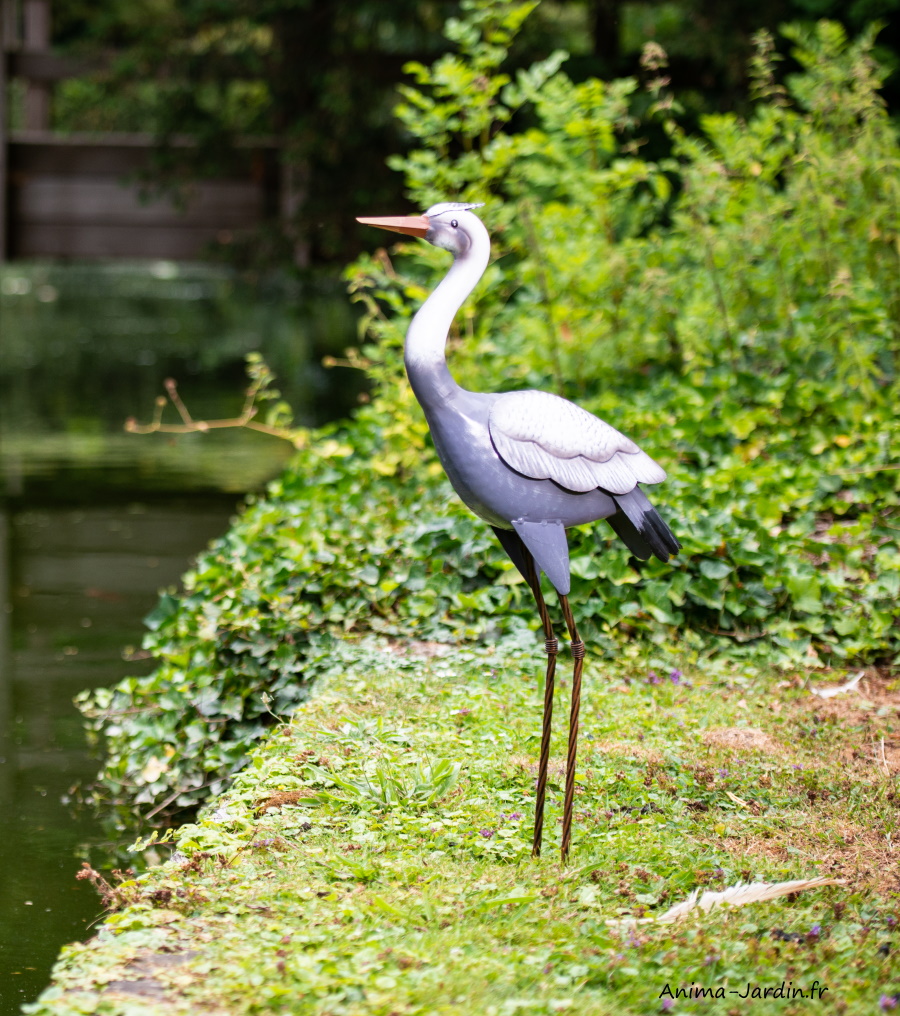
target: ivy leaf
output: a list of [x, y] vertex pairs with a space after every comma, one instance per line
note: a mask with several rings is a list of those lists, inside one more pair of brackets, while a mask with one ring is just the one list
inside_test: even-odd
[[180, 604], [180, 599], [165, 591], [160, 597], [155, 608], [147, 614], [143, 620], [144, 625], [152, 631], [156, 631], [170, 620], [177, 614]]

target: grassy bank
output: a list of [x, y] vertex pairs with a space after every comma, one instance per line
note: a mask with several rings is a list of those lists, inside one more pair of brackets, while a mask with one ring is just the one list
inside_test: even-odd
[[[335, 654], [331, 675], [293, 718], [258, 747], [251, 764], [194, 824], [176, 830], [177, 853], [167, 863], [110, 889], [111, 913], [96, 939], [65, 950], [52, 983], [31, 1014], [255, 1013], [364, 1014], [484, 1013], [811, 1012], [871, 1013], [890, 1006], [900, 991], [895, 955], [898, 917], [896, 848], [899, 690], [870, 670], [855, 693], [824, 699], [811, 695], [800, 673], [789, 681], [728, 662], [683, 661], [681, 671], [634, 660], [618, 669], [588, 660], [573, 863], [562, 869], [557, 856], [561, 793], [550, 794], [544, 857], [529, 858], [542, 662], [536, 647], [449, 651], [434, 643], [374, 642]], [[698, 886], [719, 889], [746, 880], [777, 881], [821, 874], [846, 879], [846, 884], [666, 924], [614, 925], [608, 920], [659, 914]], [[828, 989], [820, 999], [755, 1000], [740, 995], [782, 983], [809, 992], [815, 982]], [[676, 995], [693, 986], [724, 990], [724, 998], [698, 1000]], [[559, 782], [565, 746], [560, 732], [550, 762]], [[565, 730], [565, 686], [558, 701], [557, 729]]]

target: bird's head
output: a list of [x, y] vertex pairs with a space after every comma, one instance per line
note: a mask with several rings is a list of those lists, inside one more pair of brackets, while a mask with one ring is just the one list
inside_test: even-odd
[[479, 230], [485, 231], [481, 222], [471, 209], [482, 207], [482, 204], [446, 202], [432, 205], [423, 215], [399, 217], [357, 217], [358, 222], [422, 238], [433, 245], [449, 251], [456, 258], [467, 252]]

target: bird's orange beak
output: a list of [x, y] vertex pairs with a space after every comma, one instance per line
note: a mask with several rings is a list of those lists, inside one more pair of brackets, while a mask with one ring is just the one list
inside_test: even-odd
[[358, 222], [392, 231], [423, 238], [429, 230], [430, 224], [427, 216], [421, 215], [419, 216], [389, 217], [356, 217]]

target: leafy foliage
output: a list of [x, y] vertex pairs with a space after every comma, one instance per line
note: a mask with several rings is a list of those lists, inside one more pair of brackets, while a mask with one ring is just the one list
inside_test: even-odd
[[[684, 134], [659, 77], [650, 82], [652, 109], [672, 140], [672, 155], [658, 164], [636, 158], [635, 81], [572, 83], [559, 69], [559, 55], [482, 91], [494, 120], [486, 131], [483, 114], [452, 116], [471, 104], [467, 67], [477, 68], [480, 81], [497, 55], [485, 42], [514, 27], [513, 5], [469, 3], [482, 34], [454, 30], [461, 55], [446, 58], [429, 73], [413, 65], [418, 84], [399, 111], [409, 131], [421, 130], [422, 149], [394, 162], [406, 172], [412, 198], [421, 208], [444, 196], [486, 200], [500, 252], [463, 322], [467, 341], [453, 344], [453, 363], [470, 387], [536, 385], [574, 396], [639, 440], [672, 471], [657, 496], [672, 507], [686, 551], [673, 570], [649, 563], [637, 575], [622, 549], [586, 533], [576, 537], [573, 564], [593, 632], [651, 632], [654, 621], [741, 638], [766, 636], [790, 660], [811, 652], [838, 659], [861, 654], [890, 659], [896, 648], [891, 611], [897, 549], [895, 469], [900, 227], [897, 187], [900, 147], [877, 91], [884, 72], [871, 60], [872, 31], [851, 45], [837, 25], [823, 22], [813, 31], [789, 29], [802, 70], [783, 87], [775, 79], [771, 39], [760, 36], [754, 68], [760, 100], [749, 122], [728, 114], [705, 118], [701, 137]], [[373, 358], [398, 347], [408, 313], [421, 297], [417, 282], [438, 263], [434, 251], [403, 248], [403, 272], [390, 272], [363, 260], [350, 275], [379, 346], [363, 348]], [[528, 103], [537, 126], [508, 134], [512, 114]], [[646, 67], [661, 73], [665, 55], [648, 51]], [[455, 124], [454, 145], [432, 126], [436, 122]], [[395, 359], [380, 366], [379, 379], [387, 378]]]
[[[420, 147], [396, 162], [422, 208], [439, 198], [482, 199], [500, 252], [450, 338], [453, 370], [471, 388], [546, 386], [576, 398], [636, 439], [671, 471], [667, 483], [653, 492], [685, 546], [674, 563], [637, 563], [602, 524], [572, 533], [573, 607], [592, 651], [612, 658], [658, 652], [721, 653], [785, 666], [862, 660], [892, 662], [899, 646], [894, 607], [900, 585], [897, 432], [900, 217], [897, 135], [879, 100], [871, 33], [851, 44], [834, 24], [791, 33], [803, 71], [782, 86], [776, 79], [770, 41], [761, 37], [754, 68], [760, 100], [747, 123], [730, 114], [707, 118], [702, 136], [685, 135], [659, 77], [649, 83], [652, 111], [671, 137], [671, 155], [657, 164], [638, 157], [637, 82], [569, 81], [559, 53], [510, 79], [502, 70], [506, 48], [532, 4], [468, 0], [466, 17], [447, 26], [458, 50], [429, 69], [417, 64], [398, 114]], [[154, 808], [193, 805], [235, 769], [263, 727], [301, 702], [313, 681], [354, 655], [349, 638], [368, 633], [439, 641], [525, 637], [534, 613], [526, 588], [485, 527], [456, 503], [429, 443], [423, 418], [402, 376], [402, 339], [408, 319], [444, 265], [440, 251], [405, 243], [394, 260], [383, 251], [348, 268], [349, 289], [364, 309], [362, 346], [347, 356], [375, 382], [375, 395], [349, 425], [316, 433], [290, 467], [186, 576], [184, 597], [163, 596], [145, 644], [161, 662], [155, 674], [83, 697], [82, 707], [108, 739], [105, 785]], [[662, 74], [664, 55], [650, 52], [645, 66]]]

